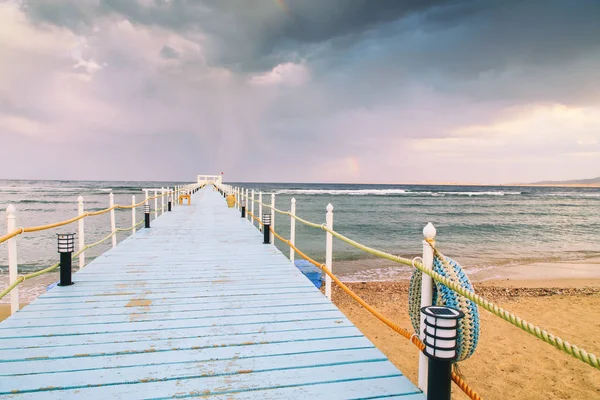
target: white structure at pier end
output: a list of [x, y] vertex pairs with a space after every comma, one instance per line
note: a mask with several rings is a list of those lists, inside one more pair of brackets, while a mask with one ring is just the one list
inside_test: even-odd
[[221, 185], [222, 183], [222, 175], [197, 175], [197, 183], [200, 184], [212, 184]]

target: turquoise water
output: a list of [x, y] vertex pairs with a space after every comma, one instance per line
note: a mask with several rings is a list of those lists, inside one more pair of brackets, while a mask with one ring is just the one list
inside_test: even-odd
[[[334, 229], [364, 244], [407, 257], [418, 256], [422, 249], [422, 229], [428, 221], [436, 225], [438, 247], [446, 254], [458, 260], [471, 270], [475, 270], [540, 261], [561, 261], [580, 260], [600, 256], [600, 188], [558, 188], [524, 187], [311, 184], [247, 183], [232, 184], [276, 195], [276, 207], [288, 211], [292, 196], [297, 199], [297, 215], [320, 224], [325, 221], [325, 208], [329, 202], [334, 206]], [[73, 181], [0, 181], [0, 205], [3, 209], [11, 202], [18, 208], [18, 226], [30, 226], [62, 220], [76, 215], [78, 195], [84, 196], [88, 211], [108, 207], [108, 194], [112, 188], [117, 203], [130, 205], [132, 194], [142, 198], [142, 187], [172, 186], [184, 182], [95, 182]], [[57, 261], [55, 233], [76, 230], [76, 225], [58, 230], [19, 236], [19, 262], [23, 271], [35, 270]], [[372, 260], [365, 254], [338, 241], [334, 241], [334, 258], [337, 272], [347, 279], [380, 279], [392, 276], [389, 269]], [[322, 231], [297, 224], [297, 243], [300, 248], [319, 259], [324, 258], [325, 236]], [[98, 240], [110, 231], [109, 216], [86, 218], [86, 242]], [[274, 226], [284, 237], [289, 237], [289, 218], [277, 215]], [[131, 211], [117, 211], [117, 226], [126, 227], [131, 225]], [[6, 245], [0, 245], [0, 271], [6, 270]], [[90, 256], [96, 256], [110, 247], [106, 244], [90, 252]], [[5, 216], [0, 219], [0, 232], [6, 232]], [[278, 246], [286, 255], [290, 252], [279, 242]], [[265, 196], [263, 202], [270, 203], [270, 196]], [[119, 241], [127, 235], [119, 234]]]

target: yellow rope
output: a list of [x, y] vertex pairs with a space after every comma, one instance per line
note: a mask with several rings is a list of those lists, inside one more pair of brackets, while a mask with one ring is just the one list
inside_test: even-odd
[[[340, 288], [369, 312], [387, 326], [407, 339], [417, 347], [422, 352], [425, 347], [417, 335], [401, 327], [370, 305], [342, 282], [329, 270], [325, 264], [319, 263], [300, 250], [288, 240], [285, 239], [271, 228], [270, 229], [275, 237], [285, 243], [295, 251], [298, 255], [324, 271]], [[466, 394], [473, 400], [481, 400], [482, 398], [458, 375], [452, 370], [452, 379], [459, 387]]]
[[300, 250], [288, 240], [285, 239], [278, 234], [274, 229], [270, 228], [270, 232], [278, 239], [285, 243], [297, 252], [299, 256], [303, 258], [323, 270], [335, 283], [355, 300], [381, 321], [389, 327], [406, 338], [412, 341], [422, 350], [424, 347], [418, 338], [409, 331], [401, 327], [386, 317], [367, 303], [349, 288], [335, 275], [329, 270], [325, 264], [319, 263]]
[[[590, 353], [576, 345], [570, 343], [544, 329], [530, 323], [516, 315], [498, 306], [473, 292], [468, 290], [444, 277], [436, 272], [427, 268], [420, 262], [410, 259], [393, 255], [361, 244], [329, 228], [324, 224], [319, 225], [291, 214], [292, 213], [279, 210], [264, 203], [256, 201], [264, 206], [272, 209], [276, 212], [287, 215], [308, 226], [322, 229], [342, 241], [369, 254], [398, 263], [414, 267], [446, 286], [457, 293], [474, 302], [488, 311], [517, 327], [543, 341], [583, 362], [595, 368], [600, 369], [600, 361], [594, 354]], [[444, 263], [446, 263], [445, 258], [437, 249], [433, 248], [435, 252]], [[243, 197], [249, 197], [242, 194]]]
[[108, 208], [92, 212], [91, 211], [85, 212], [81, 215], [74, 217], [70, 219], [50, 224], [16, 229], [15, 230], [0, 237], [0, 244], [23, 233], [28, 233], [51, 229], [67, 225], [89, 216], [96, 216], [101, 215], [116, 209], [130, 209], [138, 207], [148, 202], [148, 201], [168, 195], [172, 193], [177, 193], [182, 190], [177, 190], [179, 191], [169, 192], [164, 194], [160, 194], [156, 196], [150, 197], [137, 204], [127, 206], [123, 205], [114, 205]]
[[[0, 292], [0, 299], [5, 296], [21, 283], [25, 281], [55, 270], [61, 263], [56, 263], [51, 266], [41, 270], [28, 274], [19, 276], [13, 283], [6, 288]], [[118, 232], [128, 231], [133, 229], [139, 226], [144, 223], [144, 219], [136, 224], [128, 228], [119, 228], [114, 230], [110, 234], [98, 241], [88, 245], [73, 254], [71, 258], [75, 258], [85, 251], [95, 247], [101, 244], [112, 237]]]
[[253, 213], [249, 212], [248, 213], [249, 215], [261, 225], [264, 225], [262, 221], [254, 216]]
[[[402, 264], [413, 266], [454, 291], [477, 304], [493, 314], [500, 317], [506, 321], [558, 349], [600, 370], [600, 363], [597, 357], [593, 354], [586, 351], [578, 346], [573, 345], [548, 331], [530, 323], [489, 301], [473, 292], [466, 289], [434, 271], [425, 267], [421, 262], [393, 255], [361, 244], [328, 228], [324, 224], [317, 226], [335, 237], [352, 246], [378, 257]], [[444, 257], [434, 247], [434, 250], [443, 262], [446, 262]], [[311, 223], [310, 226], [314, 226], [318, 224]]]
[[[474, 302], [488, 311], [530, 334], [560, 350], [600, 370], [600, 362], [596, 356], [575, 345], [573, 345], [548, 331], [532, 324], [509, 312], [471, 291], [470, 291], [432, 270], [427, 268], [420, 262], [397, 256], [365, 246], [342, 235], [322, 225], [321, 228], [335, 237], [345, 242], [370, 254], [399, 263], [413, 266], [449, 288], [457, 293]], [[438, 255], [445, 264], [445, 257], [434, 248], [434, 252]]]
[[[179, 189], [179, 190], [162, 193], [144, 200], [136, 204], [127, 206], [121, 205], [114, 205], [108, 208], [93, 212], [85, 212], [81, 215], [70, 219], [50, 224], [24, 228], [18, 228], [11, 232], [0, 237], [0, 244], [23, 233], [34, 232], [51, 229], [67, 225], [89, 216], [94, 216], [101, 215], [116, 209], [130, 209], [135, 208], [147, 203], [148, 201], [173, 194], [177, 194], [185, 189]], [[29, 274], [20, 276], [9, 286], [0, 292], [0, 299], [10, 292], [21, 283], [28, 279], [30, 279], [52, 271], [58, 267], [59, 262], [45, 269]], [[73, 254], [74, 258], [86, 250], [95, 247], [111, 237], [118, 232], [131, 230], [141, 225], [144, 221], [143, 220], [130, 228], [121, 228], [114, 231], [109, 235], [96, 243], [86, 246], [78, 252]]]
[[4, 242], [22, 233], [23, 233], [23, 228], [17, 228], [17, 229], [9, 233], [2, 236], [0, 236], [0, 243]]

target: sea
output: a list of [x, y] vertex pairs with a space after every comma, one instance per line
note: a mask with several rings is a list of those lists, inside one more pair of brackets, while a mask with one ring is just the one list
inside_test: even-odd
[[[276, 208], [288, 211], [292, 197], [296, 199], [296, 213], [303, 218], [320, 224], [325, 222], [326, 205], [333, 204], [335, 230], [365, 245], [409, 258], [418, 256], [422, 253], [423, 227], [430, 221], [437, 229], [437, 247], [442, 253], [455, 259], [470, 273], [486, 270], [500, 271], [506, 267], [541, 262], [577, 261], [600, 257], [600, 188], [418, 185], [260, 183], [227, 182], [232, 185], [263, 193], [263, 202], [270, 203], [270, 194], [276, 194]], [[77, 215], [77, 197], [83, 196], [86, 210], [93, 211], [109, 207], [109, 193], [113, 192], [116, 204], [130, 205], [134, 195], [139, 202], [144, 196], [143, 188], [171, 187], [187, 182], [79, 181], [0, 180], [0, 207], [4, 210], [11, 203], [17, 208], [17, 226], [33, 226], [64, 220]], [[409, 276], [411, 268], [376, 259], [335, 239], [334, 244], [334, 270], [345, 281], [380, 281], [401, 279]], [[19, 274], [35, 271], [57, 262], [56, 233], [77, 232], [77, 223], [57, 229], [20, 235], [18, 239]], [[318, 260], [323, 260], [325, 253], [325, 235], [323, 231], [296, 223], [296, 245]], [[85, 219], [86, 243], [91, 243], [110, 233], [109, 214]], [[275, 230], [289, 238], [290, 220], [287, 216], [275, 215]], [[131, 210], [116, 210], [117, 227], [131, 227]], [[7, 272], [7, 245], [0, 243], [0, 275]], [[109, 242], [87, 252], [88, 261], [111, 248]], [[6, 220], [4, 212], [0, 220], [0, 232], [6, 232]], [[285, 255], [289, 255], [289, 249], [283, 243], [275, 243]], [[118, 233], [118, 241], [124, 240], [131, 233]], [[144, 216], [139, 209], [137, 216], [138, 222]]]

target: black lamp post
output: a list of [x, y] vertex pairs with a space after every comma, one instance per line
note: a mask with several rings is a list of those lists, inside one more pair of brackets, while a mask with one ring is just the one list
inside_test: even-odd
[[265, 213], [262, 215], [263, 229], [264, 239], [263, 244], [270, 244], [270, 234], [271, 214], [269, 213]]
[[423, 352], [429, 358], [428, 365], [427, 399], [430, 400], [451, 400], [451, 373], [452, 361], [456, 360], [457, 356], [457, 338], [458, 320], [464, 317], [464, 313], [453, 308], [442, 306], [429, 306], [421, 308], [421, 312], [424, 316], [424, 332], [425, 336], [424, 341], [425, 348]]
[[246, 201], [244, 200], [242, 200], [241, 214], [241, 218], [245, 218], [246, 216]]
[[150, 206], [149, 204], [145, 204], [144, 207], [144, 212], [145, 228], [150, 228]]
[[58, 242], [58, 252], [60, 255], [60, 281], [57, 286], [68, 286], [73, 284], [72, 279], [72, 254], [74, 251], [74, 233], [66, 233], [62, 234], [57, 234]]

